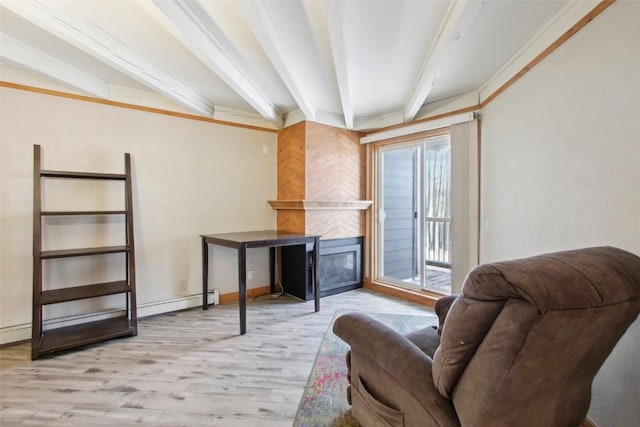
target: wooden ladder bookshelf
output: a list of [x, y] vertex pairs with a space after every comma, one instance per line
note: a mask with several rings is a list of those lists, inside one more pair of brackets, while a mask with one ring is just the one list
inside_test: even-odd
[[[125, 152], [125, 174], [119, 174], [42, 170], [41, 146], [35, 144], [34, 152], [33, 246], [33, 302], [32, 335], [32, 360], [36, 359], [43, 355], [109, 339], [137, 335], [137, 319], [133, 214], [131, 168], [130, 154]], [[82, 216], [110, 216], [113, 215], [124, 215], [126, 234], [125, 245], [58, 250], [42, 251], [42, 217], [53, 216], [77, 217]], [[109, 180], [124, 181], [125, 210], [48, 211], [42, 211], [42, 180], [47, 178], [83, 180]], [[115, 253], [125, 253], [125, 280], [44, 290], [43, 282], [43, 260], [51, 260], [72, 257], [82, 257]], [[125, 301], [122, 315], [106, 319], [52, 329], [43, 329], [43, 306], [71, 301], [105, 296], [124, 293]]]

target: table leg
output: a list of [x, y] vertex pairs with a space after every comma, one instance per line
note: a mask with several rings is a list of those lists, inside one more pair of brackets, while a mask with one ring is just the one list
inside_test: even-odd
[[239, 278], [239, 299], [240, 321], [240, 335], [244, 335], [246, 332], [246, 264], [246, 245], [241, 245], [238, 249], [238, 256]]
[[270, 247], [269, 249], [270, 283], [270, 292], [273, 294], [275, 291], [275, 284], [276, 282], [275, 273], [278, 269], [274, 266], [277, 261], [276, 253], [277, 249], [276, 247]]
[[202, 295], [202, 307], [205, 311], [208, 307], [208, 275], [209, 271], [208, 252], [208, 244], [205, 238], [202, 237]]
[[320, 300], [319, 277], [318, 271], [319, 269], [319, 258], [320, 260], [319, 251], [320, 239], [316, 236], [314, 243], [314, 247], [312, 253], [312, 259], [313, 265], [312, 272], [312, 276], [314, 292], [314, 298], [315, 312], [320, 312]]

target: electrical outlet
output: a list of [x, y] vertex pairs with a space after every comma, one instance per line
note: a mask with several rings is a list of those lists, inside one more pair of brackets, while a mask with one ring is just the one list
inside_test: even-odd
[[217, 305], [219, 304], [219, 292], [216, 290], [212, 290], [208, 291], [208, 304], [212, 304]]
[[252, 270], [248, 270], [247, 273], [247, 278], [248, 280], [252, 280], [254, 277], [254, 271]]

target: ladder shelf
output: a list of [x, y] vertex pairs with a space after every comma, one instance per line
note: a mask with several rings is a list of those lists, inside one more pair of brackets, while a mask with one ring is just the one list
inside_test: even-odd
[[[32, 360], [48, 354], [110, 339], [137, 335], [137, 316], [135, 270], [135, 262], [131, 168], [130, 153], [125, 153], [125, 174], [42, 170], [41, 146], [34, 145], [33, 260], [33, 308], [32, 331]], [[42, 251], [42, 221], [44, 217], [63, 216], [73, 217], [123, 215], [125, 222], [125, 245], [63, 249]], [[64, 210], [42, 211], [42, 180], [47, 178], [83, 180], [108, 180], [125, 181], [124, 195], [125, 209], [113, 210], [90, 210], [74, 211]], [[43, 261], [75, 257], [86, 257], [123, 252], [125, 259], [125, 280], [64, 287], [55, 289], [45, 289], [43, 275]], [[93, 298], [103, 297], [123, 293], [125, 300], [122, 308], [116, 310], [117, 315], [106, 319], [76, 324], [69, 326], [44, 328], [43, 306]]]

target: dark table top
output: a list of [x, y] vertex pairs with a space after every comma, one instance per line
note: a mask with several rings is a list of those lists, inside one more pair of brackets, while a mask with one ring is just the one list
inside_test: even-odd
[[269, 246], [288, 245], [310, 243], [312, 239], [319, 238], [319, 235], [285, 232], [274, 230], [261, 230], [255, 231], [238, 232], [215, 234], [201, 235], [207, 242], [235, 248], [245, 245], [247, 247], [258, 247]]

